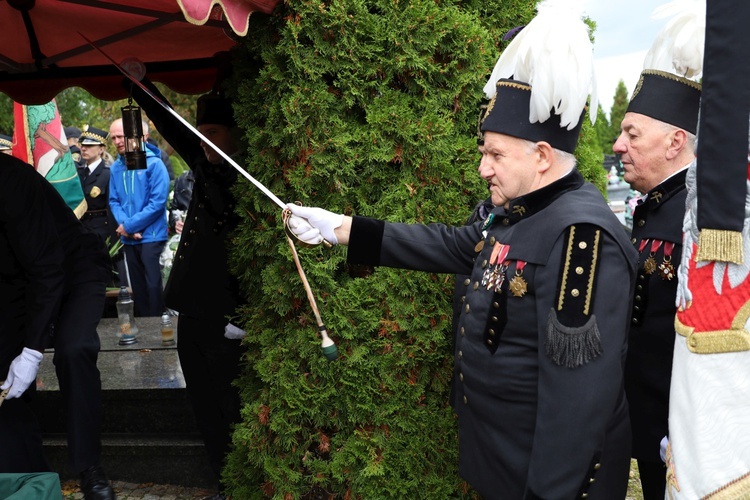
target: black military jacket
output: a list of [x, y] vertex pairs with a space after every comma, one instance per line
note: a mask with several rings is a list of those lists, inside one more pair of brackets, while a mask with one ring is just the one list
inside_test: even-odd
[[677, 285], [676, 268], [680, 262], [682, 251], [682, 224], [684, 216], [686, 196], [685, 179], [687, 170], [683, 170], [663, 182], [647, 194], [644, 202], [637, 206], [633, 218], [632, 243], [639, 252], [638, 270], [631, 317], [629, 348], [626, 369], [626, 391], [629, 402], [633, 432], [633, 457], [660, 462], [659, 447], [661, 439], [668, 434], [668, 417], [670, 385], [675, 334], [674, 321], [676, 311], [675, 300]]
[[235, 212], [235, 200], [230, 190], [237, 178], [237, 172], [233, 167], [224, 163], [215, 165], [207, 161], [198, 137], [187, 131], [184, 125], [140, 89], [136, 87], [133, 92], [134, 99], [139, 103], [164, 138], [186, 162], [193, 172], [195, 178], [192, 194], [179, 244], [165, 288], [164, 297], [166, 306], [183, 314], [201, 318], [209, 317], [227, 317], [234, 314], [239, 298], [238, 281], [230, 274], [228, 266], [228, 244], [230, 235], [239, 222], [239, 217]]
[[[511, 202], [508, 209], [497, 206], [486, 221], [458, 228], [441, 225], [404, 225], [354, 217], [348, 252], [348, 262], [470, 276], [463, 282], [463, 302], [455, 348], [456, 410], [459, 420], [460, 474], [485, 498], [520, 499], [624, 498], [626, 491], [630, 457], [630, 435], [623, 386], [623, 374], [632, 285], [635, 272], [636, 255], [624, 231], [598, 191], [574, 171], [559, 181]], [[498, 288], [486, 286], [485, 278], [494, 268], [491, 255], [498, 246], [510, 246], [500, 271], [504, 277]], [[515, 284], [511, 280], [519, 275], [525, 283], [525, 292]]]
[[116, 234], [117, 224], [109, 209], [109, 193], [110, 169], [101, 161], [92, 172], [88, 173], [88, 166], [79, 169], [78, 171], [87, 205], [87, 210], [81, 218], [83, 224], [96, 232], [109, 247], [120, 239]]
[[0, 373], [5, 374], [12, 359], [25, 347], [42, 351], [49, 343], [50, 324], [55, 320], [63, 295], [76, 284], [92, 280], [105, 281], [109, 275], [108, 258], [103, 244], [95, 234], [85, 228], [53, 187], [29, 165], [9, 155], [2, 154], [0, 158]]

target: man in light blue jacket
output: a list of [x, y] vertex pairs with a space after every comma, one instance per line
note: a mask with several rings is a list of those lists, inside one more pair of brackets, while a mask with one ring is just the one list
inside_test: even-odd
[[[125, 149], [125, 138], [123, 132], [122, 120], [118, 119], [111, 124], [109, 137], [118, 149], [118, 157], [110, 168], [110, 209], [118, 224], [117, 232], [123, 244], [134, 298], [136, 316], [160, 316], [164, 309], [161, 274], [159, 258], [168, 236], [167, 228], [166, 205], [170, 183], [167, 170], [160, 157], [159, 149], [146, 142], [147, 169], [127, 170], [124, 157]], [[143, 122], [144, 141], [148, 133], [148, 125]]]

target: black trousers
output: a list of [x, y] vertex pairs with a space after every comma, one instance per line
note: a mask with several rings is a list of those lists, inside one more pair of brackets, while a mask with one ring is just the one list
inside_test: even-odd
[[163, 290], [161, 269], [159, 258], [166, 242], [157, 242], [132, 245], [124, 245], [124, 248], [133, 295], [135, 316], [161, 316], [164, 310]]
[[666, 465], [660, 461], [649, 461], [637, 459], [644, 500], [664, 500], [666, 489]]
[[227, 322], [223, 317], [198, 319], [182, 313], [178, 316], [177, 345], [181, 367], [185, 378], [187, 390], [198, 426], [203, 438], [211, 467], [218, 482], [220, 479], [225, 457], [230, 448], [232, 427], [240, 420], [240, 405], [239, 390], [231, 384], [239, 375], [241, 358], [245, 349], [239, 340], [231, 340], [224, 337], [224, 328]]
[[63, 298], [59, 316], [55, 324], [53, 335], [54, 363], [62, 397], [67, 421], [67, 435], [71, 468], [77, 474], [94, 465], [100, 465], [102, 404], [100, 372], [97, 367], [97, 361], [100, 345], [97, 327], [102, 315], [105, 301], [105, 285], [103, 281], [87, 281], [72, 285]]

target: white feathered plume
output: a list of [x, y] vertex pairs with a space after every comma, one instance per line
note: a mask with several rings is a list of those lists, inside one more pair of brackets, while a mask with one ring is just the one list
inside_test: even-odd
[[705, 36], [706, 6], [706, 0], [674, 0], [655, 9], [652, 15], [653, 19], [671, 18], [665, 26], [658, 34], [647, 54], [644, 63], [644, 70], [653, 69], [667, 72], [691, 79], [698, 79], [702, 73]]
[[[484, 89], [487, 98], [491, 99], [496, 94], [496, 84], [499, 79], [510, 78], [529, 83], [531, 87], [530, 112], [529, 121], [533, 123], [547, 121], [554, 107], [554, 113], [561, 116], [561, 126], [571, 130], [577, 125], [588, 98], [591, 94], [591, 110], [597, 110], [598, 104], [593, 59], [593, 47], [590, 40], [588, 26], [582, 21], [583, 9], [583, 0], [544, 0], [537, 5], [537, 14], [531, 22], [519, 32], [500, 56]], [[591, 122], [595, 123], [596, 111], [590, 113]]]

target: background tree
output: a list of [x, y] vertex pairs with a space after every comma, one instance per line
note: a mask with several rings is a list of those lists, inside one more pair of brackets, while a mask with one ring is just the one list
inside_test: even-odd
[[616, 88], [612, 107], [610, 113], [610, 140], [612, 145], [620, 133], [620, 126], [623, 118], [628, 106], [629, 102], [628, 92], [623, 80], [620, 80]]

